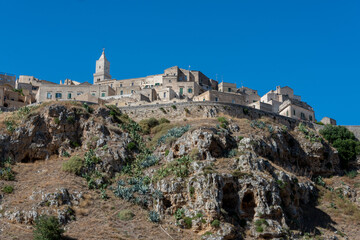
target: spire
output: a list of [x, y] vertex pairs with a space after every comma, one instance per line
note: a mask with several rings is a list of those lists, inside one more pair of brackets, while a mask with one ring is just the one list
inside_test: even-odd
[[105, 54], [105, 48], [103, 48], [103, 51], [101, 56], [100, 59], [106, 59]]

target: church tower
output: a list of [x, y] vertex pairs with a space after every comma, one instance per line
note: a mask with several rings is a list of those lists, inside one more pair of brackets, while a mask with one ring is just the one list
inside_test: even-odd
[[94, 84], [100, 84], [102, 81], [111, 79], [110, 70], [110, 62], [106, 59], [105, 54], [105, 50], [104, 48], [102, 54], [100, 57], [96, 62], [96, 70], [94, 74], [93, 73], [94, 79]]

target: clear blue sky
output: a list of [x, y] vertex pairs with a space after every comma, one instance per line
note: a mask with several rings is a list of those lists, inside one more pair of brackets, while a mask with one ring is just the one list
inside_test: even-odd
[[111, 75], [117, 79], [130, 78], [162, 73], [164, 69], [176, 65], [201, 71], [209, 77], [230, 82], [235, 82], [258, 90], [261, 95], [278, 85], [292, 87], [297, 95], [314, 107], [318, 121], [324, 116], [335, 118], [339, 124], [360, 125], [360, 113], [357, 106], [359, 97], [360, 63], [360, 1], [288, 1], [253, 1], [185, 1], [128, 0], [114, 1], [67, 0], [57, 1], [10, 1], [0, 0], [0, 37], [0, 71], [33, 76], [55, 82], [67, 78], [77, 81], [92, 81], [92, 75], [95, 69], [95, 61], [99, 58], [102, 48], [106, 48], [107, 57], [111, 63]]

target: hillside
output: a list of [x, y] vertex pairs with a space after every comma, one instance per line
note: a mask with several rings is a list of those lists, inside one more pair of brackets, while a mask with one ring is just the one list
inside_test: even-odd
[[[241, 114], [233, 115], [219, 108], [195, 106], [191, 109], [171, 106], [167, 109], [140, 111], [121, 111], [113, 106], [89, 106], [74, 102], [60, 103], [54, 102], [20, 110], [12, 113], [0, 113], [0, 157], [1, 161], [0, 180], [1, 197], [0, 202], [0, 239], [33, 239], [33, 227], [41, 215], [55, 216], [65, 230], [64, 236], [69, 239], [359, 239], [360, 212], [359, 207], [360, 178], [355, 171], [345, 172], [341, 156], [312, 126], [294, 121], [241, 110]], [[351, 169], [357, 169], [357, 164], [352, 162]]]

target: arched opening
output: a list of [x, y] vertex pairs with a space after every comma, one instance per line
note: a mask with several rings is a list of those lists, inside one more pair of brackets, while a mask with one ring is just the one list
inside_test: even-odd
[[239, 198], [238, 193], [234, 187], [233, 183], [226, 183], [222, 190], [223, 190], [222, 208], [227, 212], [229, 216], [237, 216], [238, 214]]
[[253, 192], [249, 192], [245, 193], [243, 198], [241, 202], [241, 206], [242, 214], [244, 218], [252, 219], [254, 217], [256, 204], [255, 201]]

